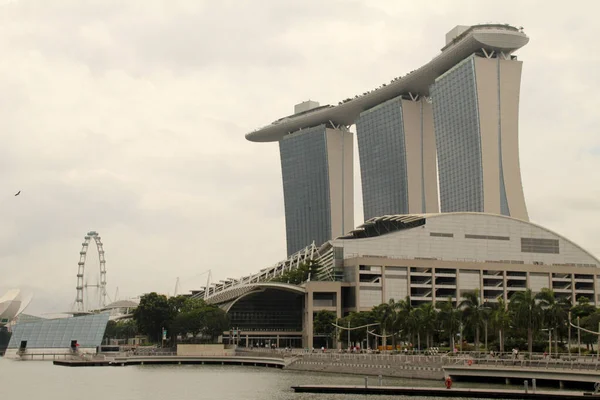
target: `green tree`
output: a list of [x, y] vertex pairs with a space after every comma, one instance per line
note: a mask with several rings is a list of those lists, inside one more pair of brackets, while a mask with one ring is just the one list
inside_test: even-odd
[[527, 289], [524, 291], [519, 291], [514, 293], [511, 297], [509, 306], [516, 328], [528, 331], [527, 332], [528, 351], [531, 357], [533, 350], [533, 338], [534, 330], [540, 327], [542, 319], [542, 310], [536, 298], [531, 289]]
[[299, 285], [305, 282], [310, 279], [314, 279], [314, 277], [317, 272], [321, 267], [315, 260], [307, 260], [302, 262], [298, 267], [284, 272], [280, 275], [269, 280], [272, 282], [278, 282]]
[[106, 327], [104, 335], [104, 339], [107, 339], [116, 338], [116, 334], [117, 330], [116, 325], [116, 321], [110, 320], [109, 320]]
[[395, 304], [396, 314], [394, 325], [394, 330], [397, 332], [402, 332], [403, 336], [411, 342], [414, 342], [415, 323], [415, 319], [414, 308], [411, 303], [409, 295], [405, 297], [405, 299], [401, 300]]
[[196, 309], [188, 311], [180, 312], [174, 319], [171, 325], [171, 330], [173, 334], [177, 335], [181, 335], [184, 341], [188, 334], [192, 334], [194, 338], [202, 331], [203, 327], [203, 320], [202, 309]]
[[336, 313], [331, 311], [323, 310], [319, 310], [315, 315], [313, 321], [313, 333], [325, 335], [326, 339], [327, 347], [329, 348], [333, 347], [333, 343], [329, 344], [329, 339], [333, 339], [335, 332], [335, 328], [333, 324], [336, 322]]
[[[337, 325], [344, 327], [350, 327], [350, 328], [362, 326], [369, 324], [376, 323], [373, 312], [352, 312], [345, 317], [340, 319], [339, 318]], [[346, 344], [350, 347], [352, 342], [361, 342], [366, 339], [367, 333], [367, 329], [373, 329], [371, 328], [349, 330], [350, 342]], [[339, 337], [340, 341], [348, 341], [348, 331], [340, 328]]]
[[439, 303], [439, 321], [442, 328], [448, 336], [449, 340], [449, 344], [453, 350], [455, 347], [455, 336], [458, 331], [460, 327], [461, 316], [461, 312], [454, 305], [452, 298], [448, 298], [446, 302]]
[[179, 312], [183, 311], [183, 309], [188, 302], [192, 301], [192, 299], [186, 296], [180, 295], [178, 296], [173, 296], [168, 298], [168, 304], [170, 308], [171, 308], [174, 315], [178, 314]]
[[436, 308], [434, 307], [432, 303], [424, 303], [415, 310], [418, 314], [419, 327], [419, 331], [425, 334], [426, 340], [426, 345], [428, 349], [432, 345], [433, 337], [433, 333], [435, 329], [438, 315]]
[[596, 307], [589, 303], [589, 298], [582, 296], [577, 301], [577, 305], [573, 306], [571, 310], [573, 320], [577, 320], [577, 317], [583, 318], [588, 316], [596, 312]]
[[554, 335], [556, 353], [558, 354], [558, 328], [563, 326], [568, 317], [569, 304], [563, 300], [557, 299], [553, 290], [543, 287], [540, 293], [536, 294], [536, 298], [539, 302], [542, 313], [543, 325]]
[[122, 338], [128, 339], [130, 338], [134, 338], [138, 333], [138, 329], [136, 324], [134, 320], [130, 319], [126, 319], [128, 320], [123, 320], [118, 322], [117, 324], [119, 332]]
[[505, 301], [501, 297], [497, 304], [493, 306], [490, 315], [490, 320], [491, 328], [497, 331], [498, 335], [499, 344], [499, 348], [500, 352], [504, 352], [505, 335], [507, 331], [510, 327], [511, 321], [511, 316], [507, 308]]
[[104, 339], [127, 339], [135, 337], [137, 335], [138, 331], [135, 321], [129, 319], [125, 320], [115, 321], [113, 320], [108, 322], [104, 335]]
[[[600, 310], [597, 310], [593, 313], [588, 315], [581, 320], [581, 326], [586, 329], [593, 332], [597, 332], [600, 328]], [[581, 337], [584, 343], [591, 346], [591, 351], [594, 352], [594, 343], [598, 343], [598, 336], [582, 330]]]
[[458, 307], [462, 312], [462, 318], [465, 324], [475, 330], [475, 345], [476, 351], [480, 351], [480, 330], [486, 319], [487, 309], [480, 301], [480, 292], [478, 288], [474, 290], [463, 293], [463, 300], [459, 303]]
[[142, 296], [139, 304], [133, 313], [133, 318], [140, 332], [148, 336], [153, 342], [160, 342], [162, 335], [162, 328], [168, 328], [176, 313], [169, 303], [166, 296], [157, 294], [155, 291]]
[[[382, 345], [384, 349], [387, 349], [387, 334], [393, 332], [394, 326], [394, 322], [396, 318], [396, 313], [394, 300], [393, 299], [388, 303], [383, 303], [379, 305], [374, 307], [372, 311], [373, 317], [378, 324], [379, 322], [379, 331], [382, 336]], [[395, 340], [392, 341], [395, 347]]]
[[206, 305], [201, 311], [201, 316], [203, 325], [202, 329], [202, 333], [206, 335], [211, 338], [211, 341], [214, 341], [216, 337], [223, 334], [223, 332], [229, 329], [229, 318], [227, 314], [220, 308], [214, 305]]
[[208, 306], [208, 304], [202, 299], [187, 297], [185, 302], [182, 305], [179, 311], [182, 312], [188, 312], [196, 310], [200, 310]]

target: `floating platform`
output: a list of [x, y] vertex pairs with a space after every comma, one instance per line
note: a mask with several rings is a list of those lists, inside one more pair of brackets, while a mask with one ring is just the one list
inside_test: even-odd
[[278, 358], [255, 357], [237, 356], [134, 356], [130, 357], [117, 357], [113, 359], [99, 360], [57, 360], [53, 361], [53, 365], [75, 367], [87, 367], [145, 365], [168, 365], [189, 364], [201, 365], [205, 364], [210, 365], [235, 365], [283, 368], [286, 364], [285, 360]]
[[481, 389], [459, 388], [447, 389], [443, 387], [410, 387], [388, 386], [354, 386], [332, 385], [302, 385], [291, 387], [295, 392], [332, 394], [389, 395], [415, 396], [438, 397], [484, 398], [493, 399], [534, 399], [555, 400], [578, 399], [584, 398], [591, 399], [600, 399], [600, 394], [596, 394], [589, 392], [563, 391], [536, 391], [492, 389]]
[[84, 367], [103, 366], [107, 366], [111, 365], [110, 361], [104, 360], [89, 360], [91, 361], [83, 360], [54, 360], [52, 364], [56, 365], [74, 367]]

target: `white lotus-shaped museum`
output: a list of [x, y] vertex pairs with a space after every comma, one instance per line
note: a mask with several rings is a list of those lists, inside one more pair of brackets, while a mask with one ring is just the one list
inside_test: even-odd
[[18, 289], [14, 289], [7, 292], [4, 296], [0, 297], [0, 326], [6, 325], [12, 321], [25, 310], [31, 301], [33, 296], [25, 294]]

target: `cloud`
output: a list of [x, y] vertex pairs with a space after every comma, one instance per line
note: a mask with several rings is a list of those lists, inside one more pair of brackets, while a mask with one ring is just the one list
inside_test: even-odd
[[[280, 165], [277, 145], [246, 142], [243, 134], [292, 112], [292, 105], [309, 98], [330, 104], [381, 85], [430, 61], [444, 44], [444, 34], [455, 25], [501, 21], [524, 26], [532, 41], [517, 54], [524, 62], [520, 112], [521, 162], [525, 192], [532, 220], [567, 236], [599, 256], [596, 200], [600, 184], [598, 150], [599, 60], [588, 44], [600, 33], [594, 19], [598, 6], [590, 2], [586, 13], [540, 1], [523, 3], [512, 1], [495, 4], [473, 1], [442, 1], [430, 4], [390, 1], [166, 1], [66, 0], [58, 2], [23, 0], [0, 3], [0, 171], [4, 194], [0, 194], [0, 292], [14, 286], [31, 288], [37, 295], [30, 312], [61, 311], [71, 306], [75, 297], [75, 276], [82, 238], [90, 230], [99, 231], [105, 244], [110, 296], [118, 286], [122, 298], [153, 290], [172, 293], [178, 276], [183, 290], [204, 285], [208, 268], [216, 280], [256, 271], [285, 258], [285, 236]], [[356, 195], [360, 195], [358, 160], [355, 156]], [[360, 197], [356, 197], [356, 222], [361, 223]], [[12, 194], [21, 188], [23, 194], [16, 198]]]

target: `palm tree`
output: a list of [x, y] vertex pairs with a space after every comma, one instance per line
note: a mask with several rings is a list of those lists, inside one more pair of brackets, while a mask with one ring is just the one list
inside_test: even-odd
[[536, 299], [539, 300], [539, 305], [542, 311], [543, 322], [546, 327], [554, 335], [556, 352], [558, 355], [558, 329], [568, 317], [569, 304], [565, 304], [565, 300], [558, 300], [555, 296], [553, 290], [546, 288], [542, 288], [541, 292], [536, 295]]
[[420, 352], [421, 347], [420, 342], [420, 337], [422, 321], [421, 320], [422, 316], [418, 308], [412, 308], [409, 314], [407, 322], [407, 327], [411, 337], [411, 341], [414, 346], [414, 337], [416, 333], [417, 339], [417, 348]]
[[577, 299], [577, 305], [573, 306], [571, 310], [573, 318], [577, 318], [578, 317], [583, 318], [592, 314], [596, 312], [596, 308], [591, 304], [589, 302], [589, 298], [582, 296]]
[[463, 299], [459, 304], [458, 308], [462, 310], [464, 322], [475, 329], [475, 345], [476, 351], [479, 351], [479, 347], [480, 329], [486, 317], [487, 307], [480, 303], [480, 298], [479, 289], [475, 289], [475, 290], [467, 292], [463, 294]]
[[461, 317], [461, 312], [455, 307], [451, 297], [450, 296], [446, 302], [441, 302], [439, 305], [440, 312], [439, 313], [438, 318], [442, 328], [445, 331], [449, 338], [449, 343], [452, 349], [456, 348], [455, 347], [455, 341], [454, 339], [457, 332], [459, 330]]
[[540, 324], [542, 315], [540, 306], [536, 298], [531, 289], [527, 289], [524, 291], [520, 291], [516, 292], [511, 296], [509, 308], [513, 316], [517, 328], [527, 329], [528, 351], [531, 358], [533, 343], [533, 335], [534, 329], [538, 328]]
[[406, 298], [395, 303], [396, 314], [396, 318], [393, 325], [395, 332], [402, 332], [410, 340], [412, 333], [412, 324], [411, 313], [414, 308], [411, 303], [409, 295]]
[[377, 306], [373, 310], [373, 314], [381, 329], [382, 340], [382, 344], [384, 351], [386, 348], [386, 332], [393, 331], [393, 325], [396, 318], [395, 302], [392, 298], [389, 303], [383, 303]]
[[428, 350], [431, 344], [430, 340], [430, 336], [433, 340], [432, 333], [434, 331], [437, 318], [437, 311], [432, 303], [427, 303], [422, 305], [417, 308], [419, 325], [419, 330], [425, 333], [426, 339], [426, 345]]
[[491, 327], [498, 332], [499, 340], [499, 349], [502, 354], [504, 352], [505, 332], [509, 329], [511, 321], [511, 316], [508, 311], [507, 306], [504, 299], [500, 298], [498, 302], [491, 312], [490, 319]]

